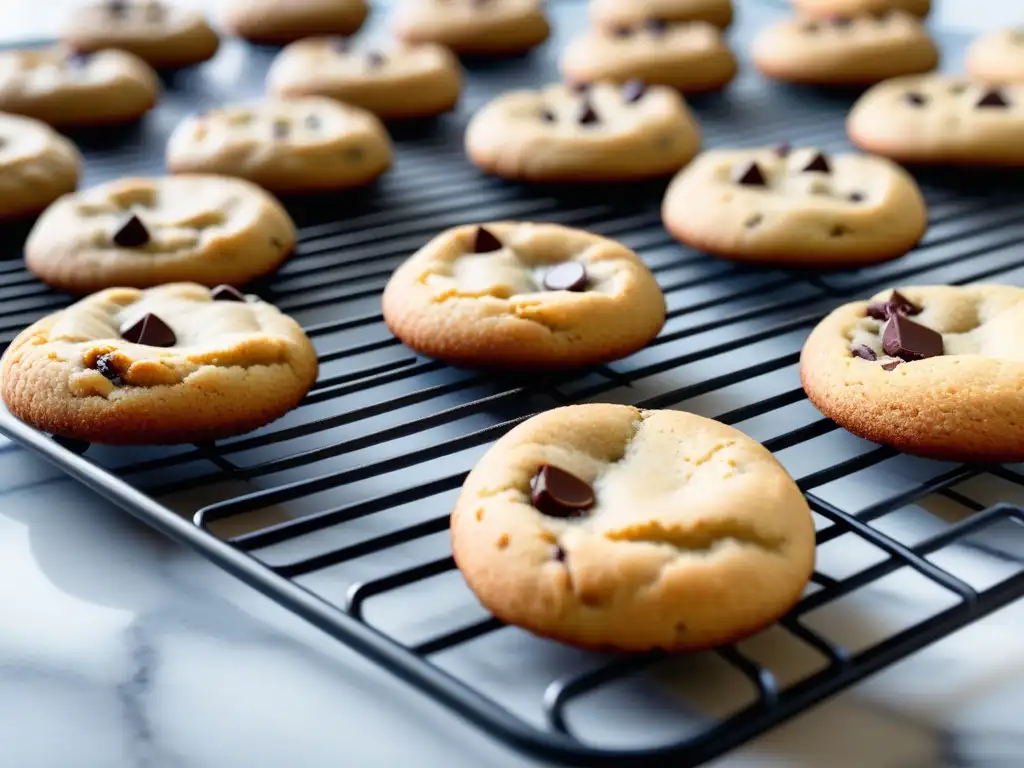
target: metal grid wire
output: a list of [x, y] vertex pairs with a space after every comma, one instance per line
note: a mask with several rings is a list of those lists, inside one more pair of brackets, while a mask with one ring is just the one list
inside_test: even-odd
[[[625, 189], [531, 189], [481, 177], [461, 156], [459, 119], [400, 129], [397, 167], [371, 192], [291, 205], [300, 226], [299, 250], [275, 276], [251, 289], [302, 321], [321, 357], [322, 377], [298, 409], [270, 427], [214, 444], [126, 451], [53, 441], [1, 412], [0, 428], [138, 516], [183, 542], [511, 745], [562, 762], [591, 765], [654, 764], [697, 765], [1024, 594], [1024, 573], [1016, 567], [981, 587], [942, 563], [942, 554], [966, 543], [981, 552], [986, 532], [1024, 524], [1023, 500], [1024, 477], [1018, 468], [956, 465], [912, 459], [854, 438], [809, 407], [795, 374], [800, 346], [814, 322], [839, 303], [899, 282], [1023, 282], [1024, 188], [1019, 179], [933, 173], [921, 178], [933, 220], [923, 243], [904, 259], [851, 272], [814, 274], [734, 266], [680, 247], [660, 227], [658, 210], [663, 183]], [[802, 602], [773, 630], [822, 659], [815, 671], [792, 680], [778, 673], [742, 643], [708, 652], [745, 681], [751, 695], [725, 713], [677, 718], [656, 738], [612, 742], [587, 732], [587, 700], [674, 664], [659, 654], [620, 657], [545, 648], [519, 658], [517, 673], [540, 679], [527, 715], [458, 658], [488, 640], [521, 636], [475, 606], [457, 576], [445, 537], [452, 500], [470, 467], [491, 442], [530, 415], [561, 404], [588, 401], [626, 402], [647, 408], [685, 408], [737, 426], [766, 444], [794, 475], [817, 516], [820, 564], [831, 543], [869, 547], [877, 554], [869, 565], [834, 574], [820, 566]], [[459, 371], [414, 355], [389, 335], [380, 316], [379, 295], [393, 268], [440, 229], [458, 224], [504, 218], [558, 221], [617, 238], [642, 254], [663, 287], [669, 308], [667, 327], [648, 348], [624, 360], [571, 373], [519, 378]], [[788, 140], [843, 150], [842, 116], [850, 98], [799, 95], [746, 78], [723, 97], [696, 103], [710, 145], [757, 144]], [[944, 595], [939, 607], [898, 630], [852, 646], [834, 639], [815, 615], [900, 573], [913, 573]], [[16, 260], [0, 263], [0, 343], [6, 344], [21, 327], [72, 300], [42, 286]], [[166, 126], [151, 127], [125, 137], [84, 137], [92, 180], [157, 168]], [[464, 115], [497, 88], [550, 77], [550, 62], [528, 60], [475, 72]], [[961, 513], [949, 524], [909, 540], [883, 525], [895, 515], [930, 498], [954, 505]], [[188, 79], [164, 108], [173, 114], [223, 94]], [[394, 622], [409, 612], [409, 602], [438, 607], [433, 622]], [[267, 55], [231, 46], [227, 55], [251, 58], [255, 89]], [[1005, 562], [1018, 563], [1018, 554], [998, 546], [986, 550]], [[558, 9], [560, 26], [581, 8], [569, 2]], [[405, 593], [411, 599], [389, 611], [375, 607]]]

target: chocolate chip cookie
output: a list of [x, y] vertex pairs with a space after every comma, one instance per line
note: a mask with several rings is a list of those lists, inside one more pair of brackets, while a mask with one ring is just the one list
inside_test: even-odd
[[365, 0], [227, 0], [223, 15], [223, 24], [231, 33], [254, 42], [277, 44], [287, 43], [316, 35], [350, 35], [359, 29], [368, 15], [368, 6]]
[[589, 19], [594, 26], [610, 30], [622, 27], [634, 27], [652, 18], [662, 19], [669, 22], [686, 21], [704, 21], [723, 29], [729, 27], [733, 19], [733, 11], [732, 0], [647, 0], [643, 3], [632, 0], [589, 0]]
[[74, 191], [77, 186], [82, 159], [76, 147], [67, 139], [42, 122], [29, 118], [0, 113], [0, 219], [13, 219], [37, 214], [62, 195]]
[[692, 158], [700, 146], [700, 129], [681, 96], [675, 90], [660, 86], [647, 87], [637, 80], [623, 86], [601, 83], [582, 91], [561, 85], [549, 86], [540, 91], [523, 90], [504, 94], [480, 110], [469, 123], [465, 139], [467, 153], [474, 163], [486, 171], [506, 178], [545, 182], [615, 181], [661, 176], [675, 172]]
[[767, 76], [779, 80], [806, 84], [851, 86], [872, 84], [891, 77], [928, 72], [937, 66], [939, 59], [938, 49], [917, 17], [903, 11], [893, 11], [882, 15], [836, 16], [825, 19], [797, 18], [779, 22], [762, 30], [754, 41], [753, 60], [758, 69]]
[[175, 281], [196, 282], [211, 286], [223, 283], [240, 285], [274, 270], [293, 250], [296, 234], [291, 218], [274, 198], [252, 183], [239, 179], [199, 175], [183, 175], [160, 178], [125, 178], [65, 196], [52, 205], [36, 223], [25, 246], [26, 265], [40, 280], [60, 289], [82, 294], [113, 286], [147, 287]]
[[888, 260], [904, 254], [922, 237], [928, 223], [924, 199], [911, 176], [892, 162], [879, 158], [850, 154], [828, 155], [816, 149], [781, 146], [768, 148], [706, 151], [679, 173], [668, 188], [662, 206], [662, 218], [669, 231], [682, 242], [698, 249], [733, 260], [824, 268], [867, 264]]
[[655, 337], [665, 321], [665, 299], [652, 275], [637, 255], [618, 242], [580, 230], [553, 224], [500, 222], [453, 228], [439, 235], [398, 268], [383, 291], [383, 317], [394, 335], [417, 352], [460, 366], [482, 368], [537, 369], [570, 368], [614, 360], [632, 353]]
[[209, 173], [245, 178], [276, 193], [300, 193], [342, 189], [366, 185], [390, 167], [392, 154], [388, 134], [378, 119], [367, 111], [324, 98], [304, 97], [286, 100], [271, 99], [215, 109], [186, 119], [176, 129], [169, 140], [166, 156], [167, 167], [174, 173]]
[[973, 41], [967, 50], [965, 67], [967, 73], [973, 80], [995, 84], [1008, 83], [1024, 84], [1024, 27], [1019, 28], [994, 30]]
[[535, 47], [546, 40], [550, 32], [542, 0], [405, 0], [397, 6], [392, 19], [392, 29], [397, 38], [408, 43], [430, 42], [442, 45], [460, 55], [489, 56], [517, 54]]
[[799, 600], [815, 566], [815, 532], [809, 508], [797, 486], [768, 450], [742, 433], [724, 424], [682, 411], [645, 411], [624, 405], [592, 404], [557, 408], [520, 424], [491, 447], [466, 479], [451, 518], [452, 549], [458, 567], [480, 601], [500, 619], [541, 635], [587, 648], [686, 651], [736, 641], [776, 621]]
[[62, 40], [67, 47], [78, 52], [88, 53], [105, 49], [121, 49], [134, 54], [158, 69], [173, 69], [193, 65], [212, 58], [219, 48], [219, 39], [201, 11], [167, 4], [158, 0], [93, 0], [72, 12], [62, 30]]
[[298, 404], [317, 378], [318, 362], [313, 346], [297, 324], [270, 305], [226, 286], [213, 290], [194, 284], [172, 284], [146, 290], [114, 288], [97, 293], [30, 326], [13, 341], [0, 362], [3, 400], [13, 415], [47, 433], [89, 442], [116, 444], [165, 444], [214, 440], [254, 429], [279, 418]]
[[919, 17], [927, 16], [931, 8], [931, 0], [793, 0], [793, 4], [798, 13], [821, 18], [826, 18], [832, 16], [850, 16], [865, 13], [882, 13], [892, 10], [902, 10]]
[[308, 38], [287, 46], [272, 63], [267, 78], [267, 88], [270, 93], [283, 98], [314, 95], [327, 97], [366, 109], [385, 119], [414, 118], [433, 116], [453, 109], [458, 100], [462, 85], [461, 69], [453, 54], [443, 47], [429, 43], [409, 45], [399, 43], [378, 47], [352, 45], [344, 38]]
[[1024, 461], [1024, 401], [1020, 396], [1020, 383], [1024, 377], [1024, 348], [1020, 331], [1024, 317], [1024, 288], [997, 285], [907, 287], [879, 293], [870, 300], [850, 303], [834, 311], [813, 330], [801, 354], [801, 377], [806, 394], [823, 413], [856, 435], [910, 453], [949, 460], [1004, 462]]
[[718, 28], [705, 22], [668, 22], [662, 19], [651, 18], [639, 25], [618, 27], [613, 30], [594, 28], [569, 43], [561, 59], [561, 71], [565, 80], [572, 84], [586, 84], [604, 80], [621, 83], [634, 79], [650, 84], [666, 85], [687, 93], [701, 93], [720, 89], [730, 82], [737, 72], [737, 61], [725, 43]]
[[1019, 167], [1024, 165], [1024, 84], [990, 86], [940, 74], [892, 78], [872, 87], [857, 101], [847, 118], [847, 131], [851, 140], [866, 151], [907, 163], [1002, 167]]
[[159, 79], [153, 69], [136, 55], [120, 50], [106, 50], [91, 54], [71, 54], [60, 48], [9, 50], [0, 52], [0, 111], [25, 115], [59, 127], [104, 125], [130, 122], [138, 119], [157, 103], [160, 93]]

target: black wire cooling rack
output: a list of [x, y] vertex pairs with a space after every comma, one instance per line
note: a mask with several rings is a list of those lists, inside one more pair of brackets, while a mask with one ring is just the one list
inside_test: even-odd
[[[556, 40], [537, 54], [506, 63], [471, 63], [467, 96], [459, 113], [436, 122], [396, 127], [397, 165], [372, 191], [289, 204], [301, 228], [298, 251], [273, 278], [249, 288], [302, 321], [321, 355], [321, 379], [298, 409], [270, 427], [216, 444], [128, 450], [57, 442], [0, 412], [0, 429], [140, 518], [182, 542], [507, 743], [552, 761], [591, 765], [694, 765], [721, 753], [1024, 594], [1024, 548], [1013, 539], [1024, 519], [1024, 475], [1020, 467], [959, 465], [914, 459], [854, 438], [814, 411], [799, 388], [798, 349], [814, 323], [832, 307], [896, 283], [1024, 282], [1024, 183], [1010, 176], [930, 173], [919, 178], [931, 208], [931, 229], [915, 252], [890, 263], [842, 273], [804, 273], [734, 266], [681, 247], [660, 226], [658, 210], [664, 183], [624, 187], [529, 188], [482, 177], [463, 158], [460, 139], [466, 115], [499, 90], [554, 79], [553, 59], [566, 34], [582, 26], [582, 2], [553, 4]], [[529, 636], [483, 613], [457, 575], [447, 542], [448, 511], [466, 473], [490, 442], [533, 413], [562, 404], [586, 401], [629, 402], [649, 408], [684, 408], [733, 424], [765, 443], [795, 476], [818, 518], [818, 569], [804, 599], [789, 616], [764, 635], [716, 651], [674, 658], [583, 653]], [[558, 221], [617, 238], [643, 255], [664, 288], [669, 310], [665, 330], [647, 349], [616, 363], [558, 375], [506, 379], [452, 368], [414, 355], [389, 335], [380, 316], [379, 295], [392, 269], [439, 230], [452, 225], [505, 218]], [[80, 135], [90, 184], [116, 175], [160, 172], [166, 134], [186, 111], [257, 93], [271, 52], [231, 42], [213, 64], [170, 81], [164, 103], [139, 127]], [[758, 145], [786, 140], [837, 151], [846, 150], [842, 119], [853, 97], [769, 86], [748, 71], [727, 93], [695, 102], [708, 145]], [[16, 258], [0, 262], [0, 343], [6, 345], [22, 327], [72, 300], [39, 284]], [[735, 39], [742, 41], [777, 10], [743, 2]], [[7, 232], [5, 253], [18, 257], [22, 233]], [[955, 62], [964, 41], [946, 38], [947, 62]]]

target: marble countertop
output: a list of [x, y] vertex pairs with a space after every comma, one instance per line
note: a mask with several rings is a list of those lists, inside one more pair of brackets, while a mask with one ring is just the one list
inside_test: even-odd
[[[365, 766], [522, 766], [539, 764], [511, 752], [185, 548], [171, 542], [32, 455], [0, 438], [0, 765], [4, 768], [249, 768]], [[1018, 602], [955, 634], [710, 764], [718, 767], [949, 768], [956, 766], [1017, 766], [1024, 763], [1024, 730], [1018, 708], [1024, 700], [1024, 604]], [[0, 4], [0, 36], [11, 39], [52, 34], [57, 12], [71, 0], [48, 0], [45, 18], [27, 2]], [[937, 11], [941, 22], [971, 28], [1014, 20], [1007, 0], [946, 0]]]

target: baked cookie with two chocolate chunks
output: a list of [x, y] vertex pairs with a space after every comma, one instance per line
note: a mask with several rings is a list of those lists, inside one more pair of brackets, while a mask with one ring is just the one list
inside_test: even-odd
[[1009, 83], [1024, 84], [1024, 27], [1019, 28], [995, 30], [979, 37], [970, 44], [966, 53], [965, 69], [969, 77], [976, 81], [996, 84]]
[[661, 329], [665, 316], [665, 300], [652, 274], [634, 252], [612, 240], [580, 230], [554, 224], [499, 222], [453, 228], [439, 235], [398, 268], [389, 281], [383, 295], [383, 317], [394, 335], [417, 352], [466, 368], [559, 369], [595, 364], [621, 358], [645, 346]]
[[248, 181], [217, 176], [184, 175], [159, 178], [127, 178], [105, 183], [59, 199], [37, 221], [25, 245], [25, 264], [37, 277], [52, 286], [75, 293], [86, 293], [113, 286], [147, 287], [177, 281], [195, 282], [213, 286], [222, 283], [240, 285], [273, 271], [292, 252], [296, 236], [295, 227], [285, 210], [271, 195]]
[[0, 362], [3, 400], [13, 415], [45, 432], [71, 439], [110, 444], [167, 444], [214, 440], [258, 428], [282, 416], [298, 404], [317, 378], [318, 363], [314, 348], [297, 323], [254, 295], [237, 300], [238, 292], [228, 288], [212, 291], [196, 284], [171, 284], [144, 291], [117, 287], [97, 293], [30, 326], [13, 341]]
[[995, 86], [980, 84], [940, 74], [892, 78], [872, 87], [856, 102], [847, 118], [847, 132], [851, 140], [863, 150], [901, 162], [921, 164], [1002, 167], [1019, 167], [1024, 165], [1024, 84]]
[[82, 157], [74, 144], [44, 123], [30, 118], [0, 113], [0, 220], [20, 218], [37, 214], [61, 196], [76, 189], [82, 164]]
[[219, 108], [187, 118], [175, 129], [167, 145], [166, 165], [173, 173], [206, 173], [245, 178], [273, 192], [290, 194], [342, 189], [366, 185], [389, 168], [392, 156], [390, 140], [381, 122], [368, 111], [325, 98], [304, 97], [288, 100], [272, 99]]
[[706, 22], [669, 22], [655, 17], [634, 26], [623, 26], [610, 30], [594, 28], [569, 43], [561, 57], [561, 73], [566, 81], [573, 84], [587, 84], [603, 80], [621, 83], [634, 79], [675, 88], [685, 93], [701, 93], [720, 89], [730, 82], [737, 72], [737, 61], [724, 41], [718, 28]]
[[732, 0], [647, 0], [640, 2], [633, 0], [590, 0], [588, 9], [590, 21], [594, 26], [612, 31], [621, 27], [635, 27], [652, 18], [662, 19], [669, 22], [692, 21], [703, 21], [723, 29], [728, 28], [734, 19]]
[[419, 118], [437, 115], [451, 110], [457, 104], [462, 86], [462, 69], [452, 53], [445, 48], [429, 43], [413, 45], [394, 43], [377, 48], [355, 46], [342, 38], [308, 38], [287, 46], [272, 63], [267, 78], [267, 90], [282, 99], [303, 96], [323, 96], [366, 109], [384, 119]]
[[967, 461], [1015, 462], [1024, 460], [1024, 400], [1019, 396], [1024, 375], [1024, 346], [1020, 331], [1024, 318], [1024, 288], [998, 285], [908, 287], [879, 293], [868, 301], [852, 302], [834, 311], [813, 330], [801, 354], [801, 378], [809, 399], [828, 417], [856, 435], [910, 453], [948, 460]]
[[795, 483], [767, 449], [734, 428], [694, 414], [673, 410], [647, 411], [623, 405], [593, 404], [559, 408], [537, 415], [514, 428], [491, 447], [466, 478], [450, 520], [453, 556], [468, 584], [483, 605], [502, 620], [541, 635], [589, 649], [690, 651], [736, 641], [774, 623], [799, 600], [815, 567], [815, 531], [809, 507]]
[[549, 86], [540, 91], [523, 90], [503, 94], [481, 109], [470, 121], [465, 135], [466, 152], [474, 163], [487, 172], [510, 179], [549, 182], [614, 181], [655, 177], [674, 173], [694, 156], [700, 145], [700, 131], [682, 96], [674, 90], [661, 86], [646, 87], [639, 81], [632, 81], [623, 86], [601, 82], [582, 91], [562, 85]]
[[927, 210], [922, 195], [910, 175], [894, 163], [875, 157], [849, 154], [827, 155], [815, 149], [782, 145], [772, 148], [705, 151], [669, 184], [662, 206], [662, 218], [668, 230], [686, 245], [730, 259], [760, 263], [825, 268], [870, 264], [901, 256], [914, 246], [927, 228]]
[[318, 35], [350, 35], [358, 30], [366, 19], [369, 10], [366, 0], [227, 0], [222, 16], [223, 25], [230, 33], [254, 42], [273, 44], [283, 44]]
[[794, 8], [799, 14], [821, 18], [826, 18], [838, 16], [852, 16], [862, 14], [879, 14], [894, 10], [904, 11], [918, 17], [926, 17], [931, 9], [931, 0], [793, 0]]
[[157, 69], [174, 69], [192, 65], [211, 59], [219, 48], [219, 39], [201, 11], [164, 3], [160, 0], [92, 0], [71, 13], [63, 27], [61, 37], [63, 43], [72, 50], [89, 53], [105, 49], [119, 49], [133, 53]]
[[161, 90], [158, 76], [150, 66], [133, 54], [118, 50], [106, 50], [91, 54], [72, 54], [61, 48], [10, 50], [0, 52], [0, 110], [33, 117], [56, 127], [76, 127], [127, 123], [138, 119], [157, 104]]
[[395, 9], [391, 24], [392, 31], [397, 38], [408, 43], [434, 43], [445, 47], [460, 55], [493, 56], [518, 54], [538, 46], [548, 38], [550, 31], [542, 0], [403, 0]]
[[803, 17], [782, 21], [763, 29], [754, 40], [752, 55], [755, 65], [764, 75], [777, 80], [807, 84], [848, 86], [872, 84], [891, 77], [929, 72], [938, 65], [939, 51], [918, 18], [903, 11], [892, 11], [886, 14], [818, 19]]

